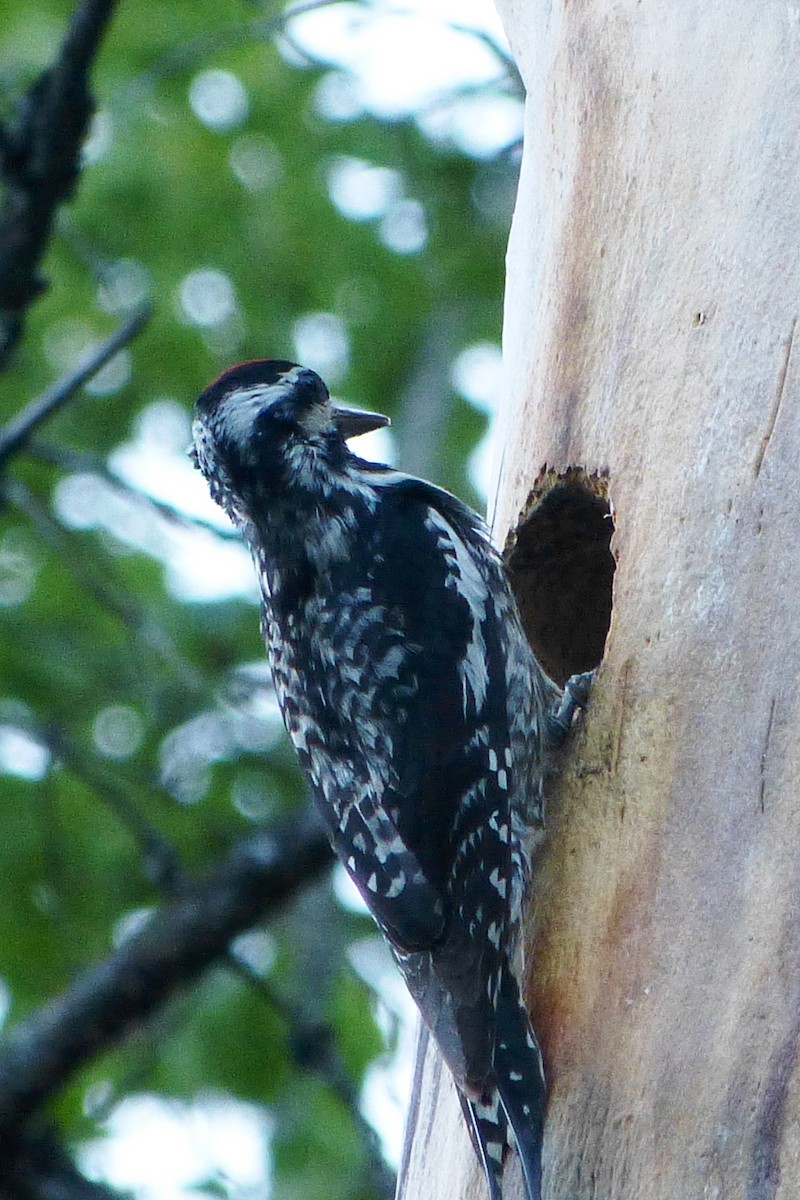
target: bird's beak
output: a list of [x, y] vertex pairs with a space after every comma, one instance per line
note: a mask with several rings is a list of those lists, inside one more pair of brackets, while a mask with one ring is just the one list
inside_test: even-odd
[[345, 439], [363, 434], [386, 426], [390, 424], [390, 419], [385, 415], [343, 407], [332, 403], [332, 414], [334, 422], [339, 432]]

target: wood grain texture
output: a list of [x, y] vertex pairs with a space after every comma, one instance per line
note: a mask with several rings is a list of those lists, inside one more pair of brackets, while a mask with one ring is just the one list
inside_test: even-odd
[[[578, 3], [502, 0], [500, 6], [529, 94], [524, 160], [509, 253], [505, 327], [507, 393], [505, 446], [496, 523], [500, 539], [516, 525], [540, 473], [577, 466], [606, 476], [614, 510], [616, 570], [611, 631], [588, 719], [574, 742], [551, 814], [530, 920], [528, 998], [544, 1048], [551, 1089], [545, 1151], [545, 1200], [793, 1200], [800, 1195], [800, 1100], [796, 1065], [800, 1035], [800, 504], [796, 479], [800, 453], [800, 80], [800, 7], [735, 0], [694, 5], [586, 0]], [[463, 1178], [464, 1143], [456, 1104], [441, 1108], [411, 1146], [403, 1200], [485, 1197], [480, 1177]], [[434, 1157], [446, 1188], [423, 1173]], [[509, 1200], [523, 1196], [513, 1177], [506, 1190]]]

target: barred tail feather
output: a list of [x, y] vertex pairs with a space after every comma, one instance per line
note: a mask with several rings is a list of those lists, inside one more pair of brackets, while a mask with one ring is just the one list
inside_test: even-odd
[[517, 980], [507, 969], [502, 975], [497, 1004], [496, 1043], [494, 1060], [496, 1084], [508, 1122], [513, 1133], [525, 1181], [528, 1200], [541, 1200], [542, 1152], [546, 1091], [541, 1054], [521, 1000]]
[[459, 1092], [459, 1097], [473, 1146], [485, 1173], [490, 1200], [502, 1200], [502, 1176], [508, 1148], [508, 1125], [499, 1094], [495, 1090], [486, 1101], [472, 1101]]

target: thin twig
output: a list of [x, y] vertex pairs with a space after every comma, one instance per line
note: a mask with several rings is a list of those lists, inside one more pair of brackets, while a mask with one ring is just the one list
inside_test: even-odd
[[184, 529], [201, 529], [227, 540], [241, 541], [241, 536], [233, 526], [227, 528], [211, 520], [183, 512], [167, 502], [157, 499], [119, 476], [100, 456], [84, 451], [42, 442], [37, 440], [27, 446], [27, 454], [33, 459], [59, 467], [66, 471], [95, 475], [121, 495], [131, 498], [170, 523]]
[[21, 450], [38, 427], [59, 409], [121, 349], [131, 342], [142, 330], [152, 315], [152, 306], [146, 302], [111, 335], [78, 367], [64, 376], [18, 413], [0, 432], [0, 471], [4, 468], [9, 458]]
[[37, 723], [32, 725], [33, 736], [48, 748], [52, 755], [63, 763], [68, 771], [95, 794], [133, 838], [142, 857], [142, 865], [144, 877], [168, 897], [185, 881], [177, 849], [152, 822], [143, 816], [138, 801], [149, 795], [165, 804], [168, 796], [140, 780], [133, 781], [126, 778], [119, 767], [112, 773], [91, 760], [63, 731]]
[[126, 629], [138, 643], [144, 642], [170, 670], [186, 691], [196, 696], [214, 699], [213, 689], [198, 669], [183, 656], [161, 622], [139, 608], [125, 593], [124, 588], [115, 586], [110, 566], [107, 562], [102, 572], [90, 570], [76, 555], [74, 544], [34, 493], [17, 480], [8, 480], [4, 485], [3, 492], [8, 501], [32, 523], [42, 541], [53, 549], [65, 569], [98, 606], [114, 616]]
[[366, 1155], [371, 1187], [377, 1195], [387, 1196], [394, 1195], [396, 1181], [384, 1161], [376, 1132], [360, 1112], [358, 1092], [347, 1070], [336, 1043], [335, 1033], [329, 1024], [309, 1020], [299, 1008], [279, 996], [269, 982], [260, 976], [232, 949], [226, 955], [226, 964], [255, 991], [281, 1018], [287, 1029], [289, 1049], [296, 1068], [315, 1075], [323, 1085], [333, 1093], [351, 1115]]
[[[231, 47], [240, 47], [249, 41], [269, 39], [281, 33], [293, 18], [341, 3], [341, 0], [305, 0], [292, 6], [276, 16], [240, 22], [201, 34], [168, 51], [132, 81], [133, 88], [138, 90], [159, 78], [166, 78], [188, 69], [213, 54]], [[126, 94], [124, 108], [128, 107], [129, 98]]]
[[448, 25], [452, 30], [471, 36], [484, 45], [501, 61], [506, 70], [507, 75], [513, 79], [515, 86], [520, 92], [524, 91], [518, 68], [515, 60], [507, 47], [497, 40], [488, 32], [469, 25], [463, 25], [456, 21], [448, 21]]

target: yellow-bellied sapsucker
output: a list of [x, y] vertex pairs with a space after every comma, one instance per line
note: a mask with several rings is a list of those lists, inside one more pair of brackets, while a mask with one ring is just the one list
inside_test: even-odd
[[281, 710], [337, 853], [384, 934], [414, 999], [455, 1079], [492, 1200], [499, 1200], [507, 1147], [516, 1143], [530, 1200], [539, 1200], [545, 1088], [541, 1060], [510, 961], [524, 882], [523, 830], [541, 822], [544, 760], [548, 742], [568, 727], [585, 680], [563, 694], [540, 668], [528, 645], [498, 556], [479, 517], [450, 494], [420, 479], [362, 460], [349, 450], [345, 439], [386, 424], [387, 418], [336, 406], [318, 375], [289, 361], [249, 362], [228, 370], [199, 397], [193, 429], [194, 454], [212, 492], [250, 544], [263, 596], [262, 622]]

